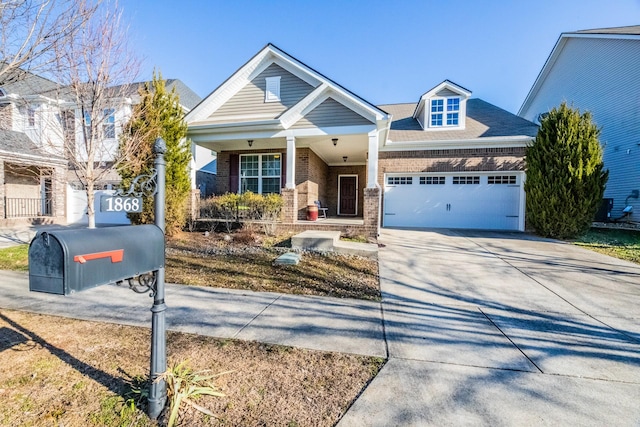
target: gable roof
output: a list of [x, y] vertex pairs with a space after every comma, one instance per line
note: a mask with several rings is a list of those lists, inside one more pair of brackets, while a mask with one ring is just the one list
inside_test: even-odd
[[623, 27], [617, 27], [594, 29], [590, 29], [573, 32], [562, 33], [553, 48], [519, 110], [517, 115], [523, 115], [529, 107], [543, 83], [559, 57], [562, 53], [569, 39], [591, 38], [606, 39], [619, 39], [636, 40], [640, 41], [640, 26], [625, 26]]
[[523, 137], [528, 140], [537, 134], [538, 126], [531, 122], [515, 115], [494, 105], [477, 98], [467, 100], [466, 125], [464, 129], [441, 130], [437, 132], [428, 132], [423, 130], [420, 124], [413, 115], [417, 105], [416, 103], [381, 105], [381, 108], [393, 115], [389, 136], [391, 143], [399, 143], [472, 140], [485, 139], [485, 140]]
[[307, 113], [330, 97], [346, 106], [362, 116], [367, 117], [378, 124], [379, 128], [386, 126], [390, 118], [387, 113], [360, 97], [273, 45], [269, 43], [211, 93], [187, 115], [185, 119], [190, 125], [205, 129], [210, 123], [207, 119], [250, 82], [254, 78], [274, 63], [311, 86], [311, 92], [294, 105], [288, 108], [276, 118], [266, 120], [262, 119], [257, 121], [283, 129], [287, 129], [299, 121]]

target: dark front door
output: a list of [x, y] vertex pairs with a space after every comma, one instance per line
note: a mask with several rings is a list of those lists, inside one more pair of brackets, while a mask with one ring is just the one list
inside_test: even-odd
[[339, 215], [357, 215], [357, 176], [339, 176], [339, 192], [340, 196], [339, 205]]

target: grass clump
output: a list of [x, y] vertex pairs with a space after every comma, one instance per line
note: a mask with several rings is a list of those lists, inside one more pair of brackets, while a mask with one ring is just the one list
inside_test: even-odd
[[25, 244], [0, 249], [0, 270], [28, 271], [28, 251], [29, 245]]
[[597, 229], [593, 228], [574, 241], [574, 244], [581, 246], [594, 251], [625, 260], [640, 264], [640, 231], [613, 229]]

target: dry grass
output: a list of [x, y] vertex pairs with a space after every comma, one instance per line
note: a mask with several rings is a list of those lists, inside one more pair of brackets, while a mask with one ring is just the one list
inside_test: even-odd
[[[139, 407], [131, 407], [125, 400], [139, 396], [130, 392], [147, 374], [148, 366], [150, 333], [147, 329], [54, 317], [7, 310], [0, 310], [0, 425], [127, 426], [156, 426]], [[384, 363], [381, 359], [305, 350], [247, 342], [224, 340], [179, 333], [168, 333], [168, 362], [189, 360], [194, 370], [209, 369], [215, 373], [230, 370], [236, 371], [219, 377], [215, 383], [228, 395], [222, 398], [204, 397], [197, 402], [213, 411], [220, 419], [209, 417], [193, 410], [184, 412], [179, 421], [184, 426], [225, 425], [333, 426]]]
[[272, 263], [279, 255], [286, 251], [286, 236], [265, 242], [259, 236], [249, 232], [228, 235], [213, 233], [207, 236], [202, 233], [181, 233], [168, 241], [166, 277], [168, 282], [192, 285], [243, 289], [259, 291], [379, 300], [380, 293], [377, 261], [360, 257], [331, 254], [304, 253], [301, 262], [297, 265], [276, 266]]

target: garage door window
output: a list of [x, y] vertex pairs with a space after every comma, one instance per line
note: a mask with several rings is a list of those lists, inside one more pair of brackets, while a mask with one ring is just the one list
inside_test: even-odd
[[488, 184], [512, 184], [510, 185], [516, 184], [516, 176], [514, 175], [511, 175], [507, 176], [488, 176]]
[[478, 176], [454, 176], [453, 179], [453, 183], [454, 185], [465, 184], [480, 184], [480, 177]]
[[411, 185], [412, 183], [412, 177], [408, 176], [410, 177], [388, 177], [388, 179], [387, 183], [390, 185]]
[[423, 185], [444, 185], [445, 183], [445, 177], [420, 177], [420, 184]]

